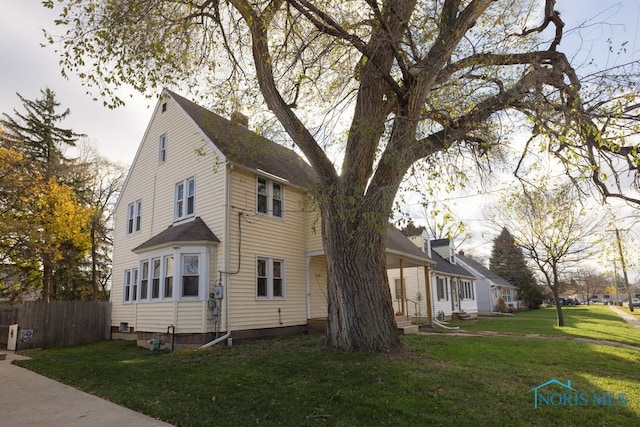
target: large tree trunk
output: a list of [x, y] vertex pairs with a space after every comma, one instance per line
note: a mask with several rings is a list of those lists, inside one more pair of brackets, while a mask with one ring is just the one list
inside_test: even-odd
[[399, 348], [400, 344], [385, 267], [385, 247], [386, 225], [381, 226], [373, 221], [362, 220], [360, 215], [327, 214], [327, 209], [323, 209], [322, 221], [323, 239], [327, 264], [328, 314], [327, 333], [327, 345], [346, 351], [392, 351]]
[[553, 281], [552, 292], [554, 297], [557, 316], [557, 326], [562, 328], [565, 324], [563, 316], [562, 307], [559, 301], [559, 287], [560, 287], [558, 274], [557, 269], [554, 265], [553, 270]]
[[96, 229], [96, 225], [93, 221], [90, 232], [91, 246], [91, 259], [92, 265], [91, 274], [92, 296], [92, 301], [97, 301], [98, 299], [97, 267], [97, 246]]
[[45, 255], [43, 258], [43, 278], [42, 301], [46, 303], [50, 303], [53, 290], [53, 268], [52, 263], [49, 257]]

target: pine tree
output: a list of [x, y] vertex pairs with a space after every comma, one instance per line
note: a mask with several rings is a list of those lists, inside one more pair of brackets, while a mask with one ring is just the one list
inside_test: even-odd
[[[91, 211], [79, 198], [83, 186], [75, 180], [74, 161], [64, 156], [65, 149], [75, 146], [81, 135], [58, 126], [71, 112], [67, 109], [61, 113], [57, 112], [60, 103], [56, 101], [54, 92], [48, 89], [41, 90], [42, 98], [30, 101], [18, 94], [24, 108], [24, 114], [14, 110], [14, 118], [4, 113], [0, 123], [0, 148], [5, 153], [17, 153], [21, 166], [19, 172], [24, 188], [19, 194], [20, 204], [2, 205], [2, 222], [12, 222], [10, 237], [2, 239], [0, 254], [7, 258], [11, 265], [29, 265], [32, 271], [42, 273], [42, 298], [46, 301], [55, 296], [57, 290], [63, 287], [55, 282], [55, 272], [57, 264], [63, 265], [66, 257], [73, 264], [87, 254], [87, 226]], [[3, 170], [12, 165], [8, 161], [3, 165]]]
[[513, 236], [505, 226], [499, 235], [494, 241], [490, 261], [490, 270], [519, 288], [519, 297], [528, 308], [536, 308], [542, 303], [543, 297], [542, 291], [536, 283], [532, 270], [527, 266], [522, 249], [518, 247]]
[[64, 155], [64, 150], [69, 147], [74, 147], [81, 135], [69, 130], [56, 126], [70, 114], [69, 108], [60, 113], [56, 112], [60, 104], [55, 98], [55, 93], [48, 88], [41, 90], [42, 98], [35, 100], [26, 99], [18, 93], [19, 97], [26, 112], [22, 114], [14, 109], [15, 117], [12, 117], [5, 113], [0, 121], [4, 131], [0, 135], [0, 145], [6, 148], [12, 148], [23, 154], [26, 160], [33, 165], [32, 173], [39, 173], [47, 182], [50, 177], [56, 177], [59, 182], [64, 174], [64, 166], [71, 162]]

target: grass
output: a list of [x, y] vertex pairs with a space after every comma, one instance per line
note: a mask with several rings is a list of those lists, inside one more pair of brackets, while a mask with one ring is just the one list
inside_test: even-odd
[[565, 326], [561, 327], [556, 326], [556, 311], [555, 307], [519, 313], [515, 316], [497, 317], [481, 317], [476, 320], [451, 322], [451, 326], [457, 326], [470, 331], [489, 331], [503, 333], [526, 334], [536, 334], [550, 336], [581, 338], [612, 341], [629, 345], [640, 346], [640, 330], [627, 323], [612, 311], [608, 306], [582, 305], [578, 306], [570, 306], [562, 308]]
[[[640, 351], [584, 342], [533, 339], [520, 336], [491, 336], [415, 335], [403, 337], [405, 350], [396, 354], [344, 353], [324, 347], [318, 335], [285, 338], [203, 350], [183, 350], [170, 353], [152, 353], [129, 342], [113, 341], [78, 347], [27, 352], [33, 359], [20, 362], [22, 366], [152, 416], [180, 426], [238, 426], [261, 425], [307, 426], [436, 425], [568, 426], [587, 425], [640, 426]], [[574, 388], [589, 395], [611, 393], [615, 402], [620, 392], [629, 400], [626, 406], [550, 406], [534, 409], [531, 389], [553, 378], [565, 382], [570, 379]], [[618, 328], [617, 320], [606, 316], [606, 311], [571, 311], [571, 327], [592, 337]], [[553, 311], [544, 311], [519, 314], [510, 319], [522, 327], [544, 332], [546, 323], [553, 322]], [[510, 328], [501, 324], [505, 319], [493, 319], [502, 331]], [[592, 323], [583, 317], [593, 312]], [[520, 320], [533, 314], [533, 321]]]

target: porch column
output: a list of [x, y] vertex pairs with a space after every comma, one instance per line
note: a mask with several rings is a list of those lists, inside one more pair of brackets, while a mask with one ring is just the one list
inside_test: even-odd
[[430, 281], [430, 276], [429, 267], [425, 265], [424, 268], [425, 283], [426, 301], [427, 310], [428, 324], [433, 327], [432, 299]]
[[405, 316], [406, 314], [407, 316], [406, 305], [406, 293], [404, 281], [403, 270], [403, 260], [401, 257], [399, 261], [400, 263], [400, 279], [401, 287], [400, 285], [401, 293], [401, 310]]

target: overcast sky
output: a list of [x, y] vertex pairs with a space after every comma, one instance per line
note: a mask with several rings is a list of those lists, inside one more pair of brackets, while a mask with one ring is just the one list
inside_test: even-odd
[[[127, 164], [131, 163], [149, 120], [155, 101], [146, 99], [137, 93], [125, 93], [120, 95], [132, 96], [124, 107], [112, 111], [102, 106], [101, 102], [92, 101], [78, 79], [72, 76], [68, 81], [61, 76], [56, 55], [51, 47], [41, 48], [40, 43], [44, 42], [42, 28], [52, 29], [56, 13], [42, 7], [40, 0], [0, 0], [0, 111], [12, 115], [14, 108], [23, 111], [16, 92], [28, 99], [40, 98], [40, 88], [49, 87], [54, 91], [61, 106], [71, 110], [70, 118], [61, 125], [87, 135], [97, 146], [101, 154], [115, 161]], [[562, 46], [572, 45], [568, 55], [574, 55], [580, 42], [582, 50], [574, 60], [581, 63], [597, 56], [600, 68], [612, 65], [614, 59], [608, 54], [607, 39], [612, 38], [617, 45], [628, 40], [626, 59], [637, 59], [640, 47], [638, 22], [640, 3], [636, 0], [557, 0], [557, 7], [566, 23], [566, 34]], [[594, 16], [593, 25], [579, 32], [567, 32], [571, 28]]]
[[[40, 88], [50, 87], [54, 92], [61, 106], [71, 110], [71, 115], [61, 126], [85, 134], [97, 147], [100, 154], [114, 161], [127, 165], [131, 164], [148, 123], [155, 100], [149, 100], [136, 93], [119, 93], [127, 102], [126, 106], [113, 110], [103, 107], [101, 102], [92, 101], [78, 79], [72, 76], [68, 81], [61, 76], [56, 55], [51, 47], [39, 47], [44, 41], [42, 28], [54, 29], [53, 20], [57, 17], [55, 13], [41, 6], [41, 0], [0, 0], [0, 113], [7, 113], [13, 116], [13, 110], [23, 111], [16, 92], [28, 99], [40, 98]], [[636, 0], [557, 0], [556, 6], [565, 22], [565, 32], [560, 49], [570, 57], [574, 66], [581, 67], [593, 60], [596, 68], [601, 69], [640, 59], [640, 2]], [[466, 222], [470, 228], [475, 230], [478, 251], [485, 254], [491, 249], [492, 235], [477, 236], [480, 232], [479, 221], [484, 221], [479, 207], [483, 202], [474, 198], [459, 201], [467, 207], [458, 211], [458, 219]], [[608, 40], [612, 41], [611, 47], [617, 51], [620, 45], [626, 41], [626, 53], [620, 57], [610, 53]]]

